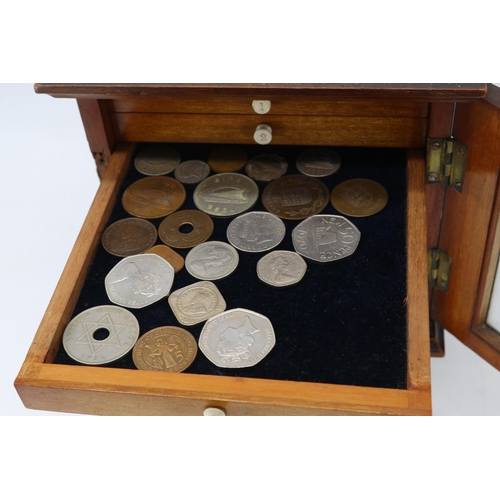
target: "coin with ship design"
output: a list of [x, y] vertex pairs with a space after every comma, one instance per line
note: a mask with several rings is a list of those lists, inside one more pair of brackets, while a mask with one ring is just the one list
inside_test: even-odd
[[246, 174], [258, 181], [265, 181], [267, 182], [278, 178], [286, 174], [288, 167], [286, 160], [279, 156], [274, 154], [262, 154], [251, 159], [247, 164], [245, 168]]
[[340, 167], [341, 161], [339, 155], [332, 150], [325, 148], [311, 148], [300, 154], [296, 161], [296, 165], [298, 170], [305, 175], [313, 177], [325, 177], [337, 172]]
[[135, 156], [134, 164], [135, 168], [142, 174], [150, 176], [157, 176], [167, 174], [171, 172], [179, 165], [181, 158], [179, 152], [173, 148], [166, 145], [156, 145], [143, 150]]

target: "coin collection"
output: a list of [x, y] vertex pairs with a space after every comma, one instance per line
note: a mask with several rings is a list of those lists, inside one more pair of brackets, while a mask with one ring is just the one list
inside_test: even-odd
[[[181, 162], [181, 156], [173, 147], [162, 145], [142, 150], [135, 158], [134, 166], [144, 177], [134, 182], [124, 191], [120, 202], [129, 216], [109, 225], [103, 232], [101, 243], [107, 253], [122, 258], [109, 272], [102, 284], [112, 305], [103, 305], [87, 309], [73, 318], [63, 334], [63, 347], [71, 358], [82, 364], [105, 365], [123, 357], [132, 350], [132, 359], [137, 369], [173, 372], [184, 371], [192, 364], [199, 350], [216, 366], [222, 368], [249, 368], [262, 361], [273, 348], [280, 333], [274, 331], [271, 319], [258, 312], [239, 307], [226, 310], [227, 304], [216, 283], [237, 272], [240, 252], [264, 255], [258, 260], [255, 272], [260, 281], [277, 289], [296, 286], [306, 277], [308, 264], [329, 263], [352, 256], [360, 243], [361, 233], [354, 224], [343, 215], [321, 214], [329, 203], [340, 213], [353, 217], [371, 216], [382, 210], [388, 202], [388, 194], [383, 186], [369, 179], [353, 179], [338, 184], [331, 193], [320, 178], [336, 174], [342, 164], [339, 155], [329, 148], [309, 148], [297, 156], [297, 168], [302, 174], [287, 174], [288, 162], [276, 154], [261, 154], [250, 158], [241, 147], [231, 146], [216, 149], [206, 158]], [[139, 323], [130, 309], [142, 309], [160, 301], [171, 310], [180, 325], [158, 325], [139, 336]], [[225, 242], [211, 239], [214, 229], [214, 219], [229, 218]], [[277, 249], [287, 235], [284, 220], [296, 223], [289, 236], [295, 252]], [[176, 287], [175, 277], [184, 267], [195, 282], [181, 288]], [[197, 210], [182, 209], [187, 195], [185, 185], [195, 185], [192, 196]], [[198, 341], [186, 328], [205, 322]], [[251, 211], [259, 196], [266, 211]], [[158, 230], [150, 220], [160, 220]], [[175, 250], [187, 251], [185, 258]]]

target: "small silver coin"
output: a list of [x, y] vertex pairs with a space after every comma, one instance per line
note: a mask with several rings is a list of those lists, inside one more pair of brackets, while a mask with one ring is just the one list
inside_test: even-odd
[[167, 174], [171, 172], [179, 165], [181, 158], [179, 152], [169, 146], [163, 145], [158, 145], [146, 149], [142, 151], [135, 157], [134, 164], [135, 168], [142, 174], [150, 176], [157, 176]]
[[102, 305], [85, 310], [72, 319], [65, 329], [62, 340], [63, 346], [68, 355], [76, 361], [86, 365], [104, 365], [120, 359], [132, 349], [139, 336], [140, 329], [138, 321], [132, 313], [120, 307], [108, 305]]
[[258, 181], [270, 181], [278, 178], [287, 173], [288, 165], [285, 159], [277, 155], [271, 154], [264, 154], [252, 158], [247, 164], [245, 168], [247, 175]]
[[301, 281], [307, 270], [307, 265], [300, 255], [294, 252], [286, 251], [273, 251], [260, 259], [257, 264], [257, 274], [260, 280], [269, 285], [276, 287], [285, 287], [293, 285]]
[[286, 230], [284, 223], [276, 216], [267, 212], [249, 212], [235, 218], [229, 225], [227, 231], [227, 237], [229, 242], [237, 249], [247, 252], [262, 252], [267, 251], [279, 245], [285, 236]]
[[191, 160], [180, 163], [175, 169], [174, 172], [174, 176], [176, 179], [184, 184], [194, 184], [198, 183], [207, 178], [210, 173], [210, 168], [208, 164], [202, 161], [198, 160]]
[[258, 313], [248, 310], [239, 308], [223, 312], [209, 319], [204, 326], [199, 339], [199, 348], [208, 359], [217, 366], [223, 368], [242, 368], [254, 366], [261, 361], [271, 350], [276, 342], [273, 326], [268, 318]]
[[305, 220], [295, 227], [292, 233], [292, 241], [295, 251], [305, 257], [314, 261], [321, 262], [331, 262], [345, 258], [353, 254], [358, 246], [361, 234], [357, 227], [344, 217], [332, 215], [315, 215]]
[[208, 241], [200, 244], [193, 248], [187, 255], [185, 261], [185, 266], [187, 270], [192, 276], [201, 280], [206, 280], [210, 281], [224, 278], [228, 276], [237, 268], [239, 261], [239, 256], [237, 251], [230, 245], [224, 242], [216, 241]]
[[325, 177], [337, 172], [340, 167], [341, 161], [339, 155], [330, 149], [322, 148], [313, 148], [307, 150], [300, 154], [296, 161], [297, 169], [303, 174], [312, 177]]
[[167, 296], [172, 286], [175, 272], [173, 266], [163, 258], [155, 254], [142, 254], [124, 258], [109, 272], [105, 279], [105, 288], [110, 301], [120, 306], [130, 308], [143, 308], [152, 304]]
[[198, 209], [212, 216], [229, 217], [240, 214], [251, 208], [255, 203], [259, 196], [259, 190], [256, 182], [244, 175], [236, 173], [222, 173], [209, 177], [200, 183], [196, 188], [193, 194], [194, 202]]

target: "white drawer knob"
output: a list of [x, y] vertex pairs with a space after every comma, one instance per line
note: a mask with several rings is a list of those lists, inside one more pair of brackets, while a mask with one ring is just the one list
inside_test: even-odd
[[254, 134], [254, 140], [259, 144], [263, 145], [268, 144], [271, 142], [272, 138], [272, 129], [269, 125], [265, 124], [262, 124], [258, 125]]
[[266, 114], [270, 111], [271, 105], [271, 101], [267, 100], [255, 100], [252, 102], [252, 106], [255, 112], [259, 114]]
[[208, 407], [204, 410], [203, 415], [206, 416], [226, 416], [226, 415], [225, 411], [219, 408], [213, 407]]

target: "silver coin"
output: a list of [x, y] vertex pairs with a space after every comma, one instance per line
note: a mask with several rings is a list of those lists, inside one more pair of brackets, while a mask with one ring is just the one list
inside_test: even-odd
[[62, 340], [63, 346], [68, 355], [74, 360], [87, 365], [102, 365], [110, 363], [123, 357], [132, 349], [139, 336], [140, 329], [138, 321], [132, 313], [120, 307], [108, 305], [102, 305], [85, 310], [72, 319], [65, 329]]
[[360, 240], [361, 233], [354, 224], [344, 217], [332, 215], [315, 215], [305, 220], [295, 227], [292, 233], [292, 241], [295, 251], [305, 257], [318, 262], [332, 262], [352, 255], [356, 249]]
[[264, 358], [271, 350], [276, 342], [273, 326], [268, 318], [258, 313], [249, 310], [238, 308], [221, 313], [209, 319], [204, 326], [199, 339], [199, 348], [208, 359], [218, 367], [227, 368], [242, 368], [254, 366]]
[[109, 300], [118, 305], [129, 308], [142, 308], [157, 302], [169, 294], [174, 278], [174, 269], [171, 264], [161, 257], [155, 254], [142, 254], [124, 258], [109, 272], [105, 279], [105, 287]]
[[229, 242], [237, 249], [247, 252], [261, 252], [270, 250], [280, 244], [285, 235], [286, 229], [284, 223], [276, 216], [267, 212], [249, 212], [235, 218], [229, 225], [227, 231], [227, 237]]
[[252, 158], [247, 164], [245, 168], [247, 175], [258, 181], [270, 181], [279, 178], [287, 172], [288, 164], [285, 159], [277, 155], [271, 154], [264, 154]]
[[251, 179], [244, 175], [236, 173], [223, 173], [209, 177], [200, 183], [196, 188], [193, 194], [194, 202], [197, 208], [212, 216], [229, 217], [242, 213], [252, 207], [258, 199], [259, 191], [257, 184]]
[[208, 281], [202, 281], [190, 285], [175, 291], [170, 294], [168, 301], [179, 323], [186, 325], [194, 325], [204, 321], [222, 312], [226, 309], [226, 303], [216, 285]]
[[171, 172], [179, 165], [181, 158], [179, 152], [169, 146], [163, 145], [158, 145], [146, 149], [142, 151], [135, 157], [134, 164], [135, 168], [142, 174], [150, 176], [157, 176], [167, 174]]
[[340, 167], [341, 161], [339, 155], [330, 149], [322, 148], [313, 148], [307, 150], [300, 154], [296, 161], [296, 165], [298, 170], [305, 175], [312, 177], [325, 177], [337, 172]]
[[174, 177], [179, 181], [185, 184], [194, 184], [198, 183], [207, 178], [210, 173], [210, 169], [209, 165], [205, 162], [198, 160], [191, 160], [180, 163], [175, 169], [174, 172]]
[[216, 241], [208, 241], [200, 244], [193, 248], [187, 255], [185, 261], [185, 266], [190, 275], [201, 280], [214, 280], [221, 279], [228, 276], [237, 268], [239, 261], [239, 256], [237, 251], [230, 245], [224, 242]]
[[276, 287], [286, 287], [300, 282], [304, 276], [307, 270], [307, 265], [300, 255], [294, 252], [286, 251], [273, 251], [260, 259], [257, 264], [257, 274], [260, 280], [267, 284]]

